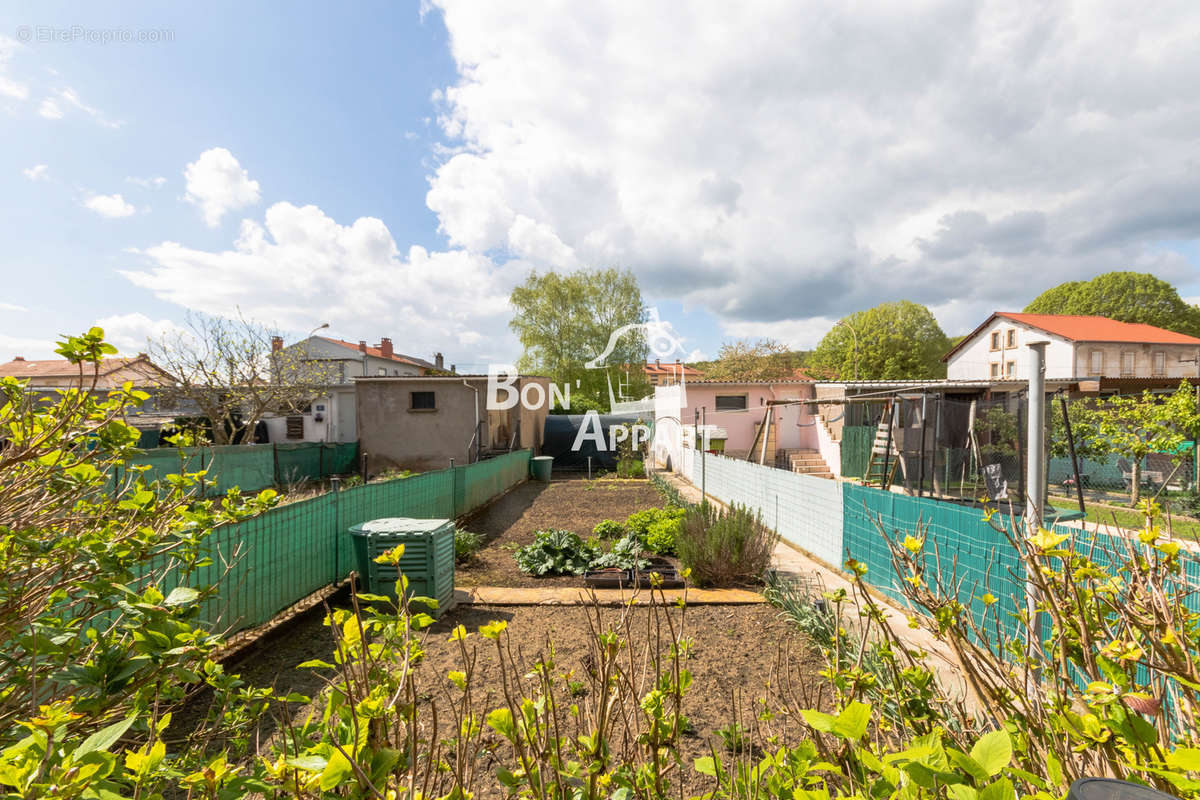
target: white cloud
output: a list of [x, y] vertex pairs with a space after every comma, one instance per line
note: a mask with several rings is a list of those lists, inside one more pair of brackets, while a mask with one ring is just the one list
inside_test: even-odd
[[166, 182], [166, 178], [162, 176], [156, 176], [144, 178], [142, 177], [129, 176], [124, 179], [127, 182], [145, 189], [160, 189]]
[[77, 92], [73, 88], [68, 87], [64, 89], [56, 90], [42, 100], [38, 110], [39, 115], [47, 119], [56, 120], [64, 118], [67, 110], [74, 109], [83, 112], [102, 126], [113, 129], [118, 129], [124, 125], [124, 121], [111, 120], [100, 110], [84, 103]]
[[302, 334], [319, 322], [331, 322], [331, 333], [350, 339], [392, 337], [398, 350], [426, 357], [455, 340], [463, 347], [483, 341], [501, 351], [514, 352], [512, 335], [507, 331], [508, 294], [530, 265], [517, 259], [500, 266], [483, 256], [460, 250], [430, 252], [415, 246], [401, 253], [382, 220], [364, 217], [342, 226], [315, 206], [297, 206], [283, 201], [268, 208], [263, 221], [245, 219], [230, 249], [215, 252], [195, 249], [169, 241], [139, 251], [147, 267], [122, 271], [129, 280], [167, 301], [209, 314], [230, 315], [240, 312], [250, 318]]
[[129, 216], [135, 213], [135, 207], [124, 199], [120, 193], [110, 195], [91, 195], [85, 199], [84, 206], [103, 217], [110, 218], [120, 218]]
[[15, 312], [27, 312], [28, 310], [26, 307], [6, 302], [0, 301], [0, 311]]
[[9, 74], [8, 64], [14, 52], [22, 46], [13, 39], [6, 36], [0, 36], [0, 96], [20, 101], [28, 99], [29, 91], [27, 84], [20, 80], [13, 77]]
[[44, 164], [39, 164], [32, 167], [22, 170], [23, 175], [31, 181], [48, 180], [48, 165]]
[[61, 358], [54, 351], [56, 344], [53, 338], [41, 339], [24, 336], [16, 336], [0, 333], [0, 361], [8, 361], [18, 356], [31, 360]]
[[96, 320], [94, 324], [105, 330], [105, 340], [117, 347], [118, 351], [124, 354], [131, 354], [147, 351], [149, 342], [161, 340], [165, 334], [184, 333], [186, 329], [167, 319], [154, 320], [139, 312], [113, 315]]
[[1068, 5], [1006, 0], [821, 5], [755, 2], [697, 7], [684, 16], [665, 6], [641, 3], [545, 4], [520, 15], [465, 0], [439, 0], [460, 74], [457, 83], [435, 94], [446, 144], [426, 200], [453, 246], [475, 253], [513, 254], [543, 269], [581, 264], [629, 266], [651, 295], [677, 296], [716, 314], [728, 335], [771, 335], [798, 346], [812, 346], [835, 318], [885, 300], [912, 299], [946, 311], [948, 333], [994, 308], [1018, 308], [1051, 284], [1114, 269], [1143, 268], [1180, 283], [1200, 280], [1196, 267], [1158, 243], [1200, 239], [1200, 173], [1193, 134], [1200, 124], [1200, 96], [1186, 90], [1200, 79], [1200, 4], [1179, 0], [1158, 4], [1131, 29], [1126, 9], [1114, 0]]
[[187, 164], [184, 173], [187, 184], [187, 199], [201, 209], [206, 223], [211, 227], [217, 226], [225, 212], [244, 208], [260, 201], [259, 183], [249, 178], [248, 173], [227, 148], [218, 147], [203, 151], [197, 161]]

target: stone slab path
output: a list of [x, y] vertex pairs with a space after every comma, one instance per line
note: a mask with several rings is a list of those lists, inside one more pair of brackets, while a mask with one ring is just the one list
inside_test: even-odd
[[[589, 589], [574, 587], [524, 588], [520, 587], [474, 587], [454, 590], [455, 601], [461, 605], [511, 605], [522, 606], [545, 605], [589, 605], [594, 602], [606, 606], [626, 605], [632, 601], [639, 603], [649, 603], [651, 590]], [[686, 600], [689, 605], [748, 605], [765, 603], [763, 596], [755, 591], [733, 589], [713, 590], [690, 588], [686, 590]], [[656, 589], [654, 596], [670, 604], [685, 596], [683, 589], [664, 589], [660, 595]]]

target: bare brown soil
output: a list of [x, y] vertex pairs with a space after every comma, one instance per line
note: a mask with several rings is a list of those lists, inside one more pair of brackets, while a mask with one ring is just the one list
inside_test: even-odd
[[653, 486], [644, 480], [600, 479], [594, 480], [572, 479], [547, 483], [529, 481], [521, 485], [467, 519], [462, 526], [487, 538], [484, 547], [472, 562], [456, 567], [455, 584], [460, 587], [492, 586], [542, 587], [547, 586], [583, 586], [582, 578], [574, 576], [533, 577], [523, 574], [516, 566], [514, 555], [516, 549], [532, 542], [536, 531], [543, 529], [560, 528], [573, 531], [585, 539], [591, 536], [594, 526], [606, 518], [622, 522], [633, 512], [662, 505], [663, 500]]

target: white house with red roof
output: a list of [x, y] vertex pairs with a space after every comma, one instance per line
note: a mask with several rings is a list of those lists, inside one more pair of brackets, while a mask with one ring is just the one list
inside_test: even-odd
[[948, 380], [1029, 380], [1027, 343], [1046, 340], [1046, 378], [1072, 380], [1095, 378], [1192, 378], [1200, 376], [1200, 338], [1144, 324], [1117, 321], [1106, 317], [995, 312], [944, 356]]

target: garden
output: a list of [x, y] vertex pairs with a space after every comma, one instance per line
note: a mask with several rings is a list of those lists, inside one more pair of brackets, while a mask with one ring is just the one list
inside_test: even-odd
[[[49, 401], [33, 398], [15, 379], [3, 379], [0, 419], [7, 443], [0, 451], [0, 630], [6, 655], [0, 662], [0, 786], [7, 798], [444, 798], [508, 796], [538, 798], [945, 798], [952, 800], [1062, 799], [1075, 779], [1099, 775], [1137, 782], [1190, 800], [1200, 797], [1200, 615], [1190, 609], [1195, 587], [1182, 568], [1178, 543], [1164, 537], [1152, 502], [1137, 540], [1119, 540], [1107, 551], [1058, 531], [1005, 529], [1039, 600], [1037, 609], [1002, 618], [1002, 604], [984, 588], [944, 581], [920, 521], [907, 531], [879, 531], [914, 613], [910, 618], [957, 653], [972, 702], [939, 686], [924, 654], [890, 628], [858, 562], [845, 564], [852, 588], [826, 592], [784, 582], [763, 587], [768, 604], [706, 607], [652, 585], [619, 603], [571, 606], [462, 606], [438, 616], [428, 598], [353, 593], [291, 620], [239, 660], [229, 658], [224, 632], [200, 621], [200, 606], [220, 599], [202, 576], [228, 568], [241, 554], [215, 556], [207, 544], [214, 532], [272, 512], [274, 492], [203, 498], [198, 473], [150, 481], [134, 470], [115, 488], [110, 470], [136, 456], [137, 433], [123, 421], [126, 410], [147, 398], [128, 386], [111, 394], [70, 390]], [[462, 525], [479, 536], [477, 578], [574, 582], [629, 540], [618, 558], [646, 556], [655, 524], [671, 522], [676, 562], [692, 583], [745, 585], [769, 533], [745, 510], [691, 507], [643, 482], [637, 489], [580, 482], [521, 487]], [[61, 342], [59, 353], [81, 364], [113, 352], [96, 329]], [[396, 567], [404, 556], [398, 547], [378, 558]]]

